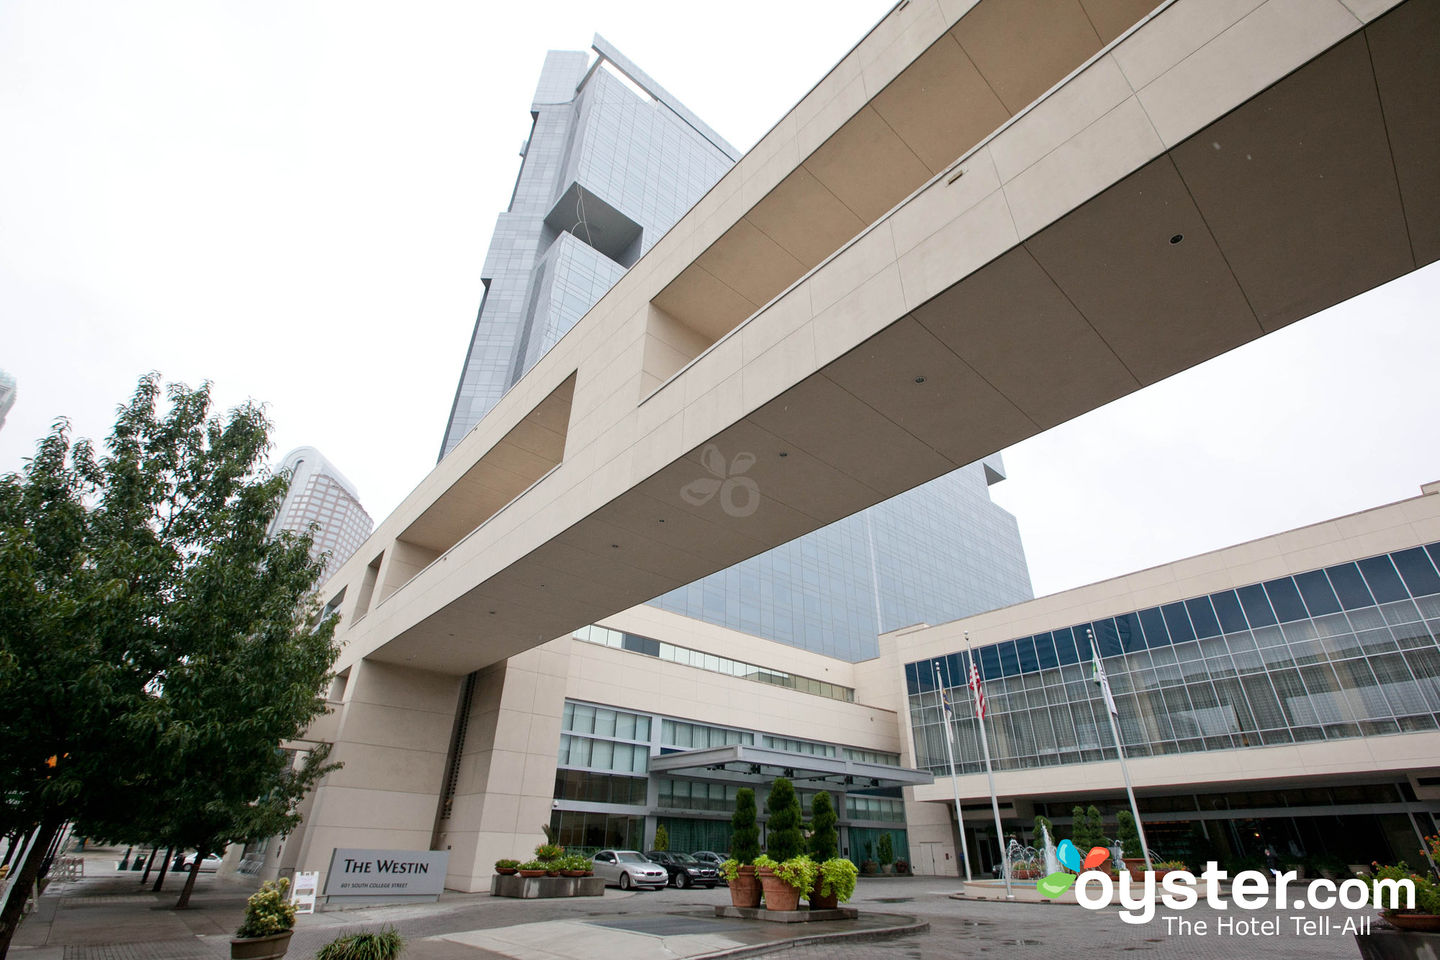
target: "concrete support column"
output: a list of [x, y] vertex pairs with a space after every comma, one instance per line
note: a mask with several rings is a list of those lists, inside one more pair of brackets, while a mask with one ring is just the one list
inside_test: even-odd
[[426, 850], [430, 847], [460, 684], [463, 678], [364, 659], [351, 667], [335, 726], [331, 759], [345, 765], [324, 778], [313, 794], [303, 833], [291, 836], [290, 843], [299, 845], [293, 869], [326, 871], [335, 847]]
[[544, 841], [542, 826], [550, 822], [565, 693], [570, 664], [570, 638], [562, 638], [480, 671], [475, 683], [458, 763], [455, 793], [439, 825], [438, 846], [451, 852], [446, 887], [467, 892], [488, 889], [494, 861], [501, 858], [529, 859], [535, 846]]

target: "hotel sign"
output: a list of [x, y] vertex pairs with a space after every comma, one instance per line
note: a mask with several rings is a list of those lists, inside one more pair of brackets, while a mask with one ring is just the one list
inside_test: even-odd
[[379, 850], [335, 848], [325, 880], [325, 893], [327, 897], [405, 898], [420, 897], [436, 898], [443, 891], [448, 861], [448, 851]]

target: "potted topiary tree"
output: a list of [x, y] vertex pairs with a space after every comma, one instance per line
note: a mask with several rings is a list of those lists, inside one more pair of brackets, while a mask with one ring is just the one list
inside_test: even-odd
[[755, 859], [756, 871], [764, 890], [764, 903], [766, 911], [797, 911], [801, 894], [813, 888], [819, 869], [817, 865], [805, 855], [799, 855], [780, 861], [763, 854]]
[[759, 833], [756, 821], [756, 808], [754, 790], [745, 786], [737, 791], [732, 823], [731, 857], [722, 863], [721, 870], [727, 881], [734, 907], [755, 908], [760, 906], [761, 887], [755, 875], [754, 861], [759, 854]]
[[1145, 855], [1133, 815], [1128, 811], [1122, 810], [1117, 813], [1117, 839], [1121, 847], [1122, 859], [1134, 880], [1142, 880], [1145, 867]]
[[838, 857], [838, 834], [835, 828], [838, 819], [829, 792], [819, 790], [812, 800], [812, 831], [809, 841], [811, 859], [820, 866], [815, 883], [807, 896], [812, 909], [832, 909], [839, 905], [835, 895], [822, 890], [825, 866]]
[[806, 857], [800, 801], [790, 781], [782, 776], [772, 782], [766, 804], [768, 816], [766, 857], [755, 859], [756, 875], [763, 887], [766, 910], [793, 911], [798, 907], [798, 897], [802, 891], [809, 891], [813, 884], [815, 864]]
[[295, 905], [287, 901], [285, 895], [289, 885], [287, 877], [263, 883], [258, 891], [248, 898], [243, 922], [230, 942], [232, 960], [277, 960], [285, 954], [292, 936], [296, 913]]
[[878, 856], [881, 869], [884, 873], [889, 874], [894, 861], [893, 842], [890, 832], [881, 833], [878, 843]]
[[655, 834], [653, 844], [653, 850], [661, 852], [668, 851], [669, 847], [669, 840], [668, 831], [663, 823], [658, 825]]

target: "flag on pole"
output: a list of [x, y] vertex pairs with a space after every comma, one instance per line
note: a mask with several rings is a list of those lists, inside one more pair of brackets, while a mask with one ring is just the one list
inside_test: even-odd
[[970, 665], [969, 686], [974, 693], [976, 705], [976, 714], [978, 718], [983, 719], [985, 715], [985, 698], [982, 687], [980, 673], [972, 655]]
[[947, 691], [943, 689], [941, 691], [941, 698], [944, 712], [948, 718], [953, 716], [953, 708]]
[[1118, 709], [1115, 701], [1098, 652], [1098, 646], [1092, 642], [1092, 667], [1093, 679], [1100, 687], [1109, 712], [1118, 718]]

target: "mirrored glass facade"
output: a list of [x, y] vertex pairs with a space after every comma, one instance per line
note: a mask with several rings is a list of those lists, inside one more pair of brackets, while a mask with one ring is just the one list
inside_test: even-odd
[[[1435, 730], [1440, 723], [1440, 543], [1390, 553], [980, 647], [973, 651], [986, 685], [988, 746], [998, 769], [1017, 769], [1115, 758], [1113, 738], [1099, 688], [1091, 679], [1091, 636], [1098, 645], [1119, 711], [1119, 726], [1128, 757], [1174, 754]], [[919, 768], [948, 773], [938, 681], [955, 705], [955, 757], [961, 773], [984, 770], [963, 652], [932, 661], [911, 662], [905, 670]]]

